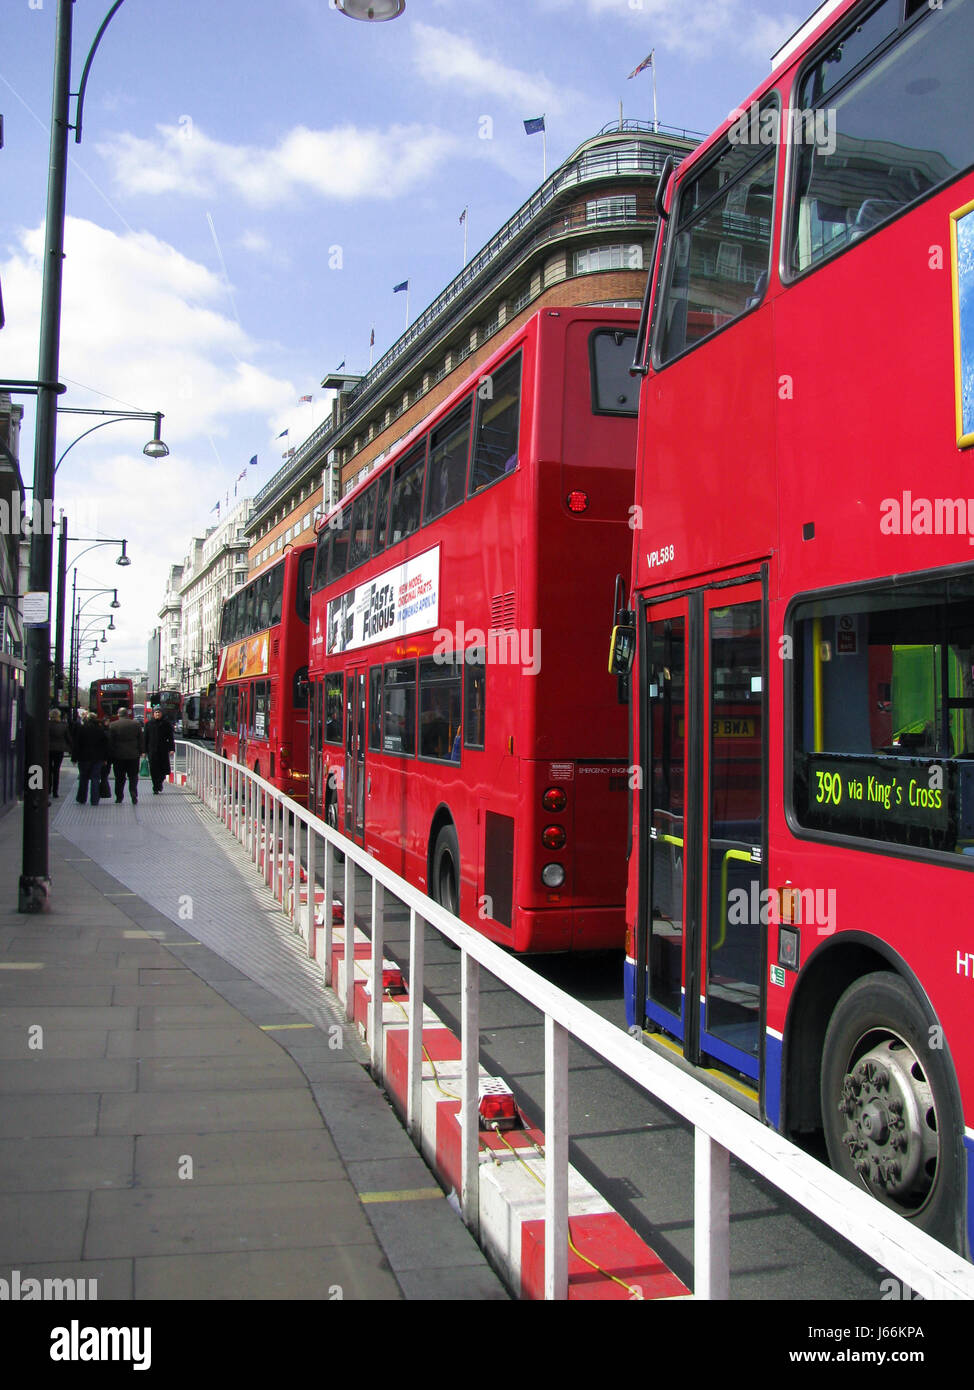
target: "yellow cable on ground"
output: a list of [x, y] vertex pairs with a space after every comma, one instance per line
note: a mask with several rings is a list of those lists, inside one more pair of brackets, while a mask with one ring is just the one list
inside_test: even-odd
[[[569, 1221], [568, 1246], [586, 1265], [626, 1290], [631, 1301], [644, 1301], [644, 1294], [640, 1288], [612, 1274], [579, 1251], [572, 1240]], [[521, 1156], [506, 1139], [497, 1122], [495, 1120], [490, 1127], [517, 1161], [534, 1180], [544, 1187], [544, 1180], [530, 1168]], [[455, 1100], [461, 1100], [461, 1098], [445, 1090], [439, 1083], [435, 1065], [424, 1044], [422, 1048], [424, 1059], [432, 1066], [434, 1083], [441, 1094]], [[384, 991], [385, 997], [399, 1008], [408, 1023], [409, 1014], [398, 1000], [387, 991]], [[532, 1138], [532, 1143], [542, 1158], [545, 1158], [544, 1152]], [[487, 1152], [496, 1163], [496, 1158], [489, 1148]]]
[[[627, 1290], [631, 1301], [644, 1300], [644, 1295], [641, 1289], [614, 1275], [579, 1251], [571, 1237], [570, 1218], [568, 1224], [568, 1245], [574, 1254], [597, 1272]], [[497, 1135], [530, 1175], [544, 1188], [545, 1181], [528, 1166], [514, 1148], [509, 1144], [496, 1122], [491, 1126]], [[537, 1151], [544, 1158], [544, 1151], [532, 1140]]]

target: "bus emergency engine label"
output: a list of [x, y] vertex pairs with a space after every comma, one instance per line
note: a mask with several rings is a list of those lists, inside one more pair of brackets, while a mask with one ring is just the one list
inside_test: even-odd
[[891, 757], [862, 758], [833, 755], [808, 754], [803, 824], [818, 828], [940, 848], [953, 848], [956, 837], [956, 780], [951, 762]]
[[439, 545], [379, 575], [327, 604], [327, 655], [369, 646], [382, 641], [437, 627], [439, 614]]

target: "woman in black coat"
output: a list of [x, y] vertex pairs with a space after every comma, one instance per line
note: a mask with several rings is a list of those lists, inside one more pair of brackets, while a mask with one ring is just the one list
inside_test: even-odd
[[170, 771], [170, 754], [175, 750], [175, 741], [172, 728], [159, 707], [154, 707], [151, 720], [145, 729], [145, 748], [148, 758], [154, 794], [159, 794], [165, 779]]
[[74, 738], [72, 755], [79, 767], [78, 804], [84, 804], [90, 787], [90, 803], [94, 806], [99, 804], [102, 771], [110, 756], [110, 751], [107, 730], [94, 716], [90, 716], [78, 726]]

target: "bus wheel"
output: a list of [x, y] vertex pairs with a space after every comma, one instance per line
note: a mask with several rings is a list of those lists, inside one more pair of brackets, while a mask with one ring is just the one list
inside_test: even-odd
[[942, 1049], [930, 1045], [929, 1025], [910, 988], [898, 975], [879, 971], [855, 982], [839, 999], [826, 1032], [821, 1071], [821, 1098], [826, 1142], [832, 1168], [944, 1243], [955, 1247], [958, 1240], [957, 1206], [964, 1187], [957, 1157], [958, 1118], [955, 1109], [948, 1066]]
[[433, 856], [431, 889], [434, 900], [454, 915], [459, 915], [459, 851], [456, 833], [453, 825], [444, 825], [437, 835]]

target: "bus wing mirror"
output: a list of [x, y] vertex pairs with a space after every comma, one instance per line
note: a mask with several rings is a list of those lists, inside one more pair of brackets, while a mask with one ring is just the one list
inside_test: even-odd
[[627, 625], [617, 625], [613, 628], [611, 637], [608, 669], [610, 674], [621, 676], [627, 676], [631, 671], [634, 657], [636, 636], [635, 628]]

